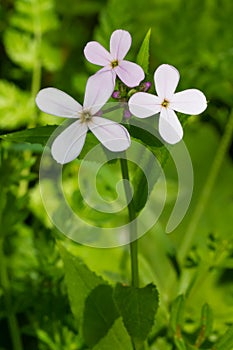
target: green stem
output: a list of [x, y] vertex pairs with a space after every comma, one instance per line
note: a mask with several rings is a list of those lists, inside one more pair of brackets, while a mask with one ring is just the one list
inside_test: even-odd
[[197, 229], [200, 220], [204, 212], [212, 191], [223, 161], [226, 154], [230, 146], [232, 138], [233, 130], [233, 109], [230, 114], [228, 122], [226, 126], [225, 131], [219, 144], [218, 149], [207, 178], [205, 186], [201, 194], [196, 207], [194, 211], [185, 235], [183, 240], [179, 249], [179, 257], [180, 263], [184, 259], [191, 245]]
[[3, 237], [0, 241], [0, 279], [1, 283], [4, 293], [4, 297], [7, 317], [10, 335], [11, 335], [11, 339], [13, 348], [13, 350], [23, 350], [23, 347], [21, 339], [20, 332], [17, 319], [12, 307], [12, 300], [10, 288], [10, 283], [6, 265], [5, 260], [5, 258], [3, 248]]
[[120, 159], [122, 178], [128, 181], [124, 181], [124, 187], [127, 201], [128, 205], [128, 210], [130, 225], [130, 248], [131, 266], [132, 286], [135, 287], [139, 287], [139, 282], [138, 261], [138, 248], [137, 239], [134, 238], [137, 237], [137, 228], [135, 218], [136, 218], [136, 214], [132, 197], [132, 191], [130, 185], [129, 179], [129, 175], [127, 159], [123, 158]]

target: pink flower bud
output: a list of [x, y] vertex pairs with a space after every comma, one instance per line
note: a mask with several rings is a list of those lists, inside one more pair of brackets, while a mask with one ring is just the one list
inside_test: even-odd
[[127, 109], [125, 109], [123, 113], [124, 119], [130, 119], [131, 115], [130, 111]]
[[120, 91], [119, 90], [115, 90], [112, 94], [112, 98], [117, 99], [118, 99], [122, 96], [120, 96]]
[[152, 84], [150, 84], [152, 83], [148, 81], [143, 83], [142, 83], [140, 87], [140, 91], [147, 92], [150, 88]]

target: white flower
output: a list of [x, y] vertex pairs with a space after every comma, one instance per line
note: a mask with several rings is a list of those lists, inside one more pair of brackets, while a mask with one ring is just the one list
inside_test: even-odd
[[109, 150], [115, 152], [126, 150], [130, 145], [130, 137], [127, 130], [121, 125], [113, 121], [97, 116], [97, 114], [109, 98], [109, 92], [102, 86], [97, 86], [96, 81], [92, 76], [87, 82], [83, 106], [82, 106], [70, 96], [63, 91], [53, 88], [46, 88], [39, 91], [36, 100], [37, 105], [43, 112], [57, 116], [78, 119], [66, 128], [54, 141], [51, 148], [52, 156], [59, 163], [64, 164], [69, 162], [76, 158], [80, 153], [83, 147], [88, 129], [90, 129], [100, 142]]
[[180, 76], [176, 68], [167, 64], [163, 64], [155, 71], [154, 76], [155, 86], [158, 96], [143, 92], [136, 93], [129, 99], [129, 109], [132, 114], [140, 118], [144, 118], [160, 113], [159, 122], [159, 132], [162, 138], [167, 142], [171, 144], [175, 144], [181, 140], [183, 136], [183, 130], [175, 111], [187, 114], [194, 115], [202, 113], [207, 108], [207, 102], [204, 94], [200, 90], [194, 89], [190, 89], [175, 93], [175, 90], [178, 84]]
[[102, 45], [95, 41], [90, 42], [85, 46], [84, 50], [84, 54], [87, 60], [94, 64], [99, 65], [104, 67], [94, 75], [97, 80], [99, 77], [99, 73], [104, 73], [105, 77], [105, 81], [111, 94], [114, 90], [116, 77], [117, 75], [123, 83], [129, 87], [133, 87], [138, 86], [140, 82], [144, 79], [145, 75], [143, 69], [137, 64], [123, 59], [129, 51], [132, 41], [130, 33], [124, 30], [117, 30], [112, 33], [110, 40], [110, 52], [107, 51]]

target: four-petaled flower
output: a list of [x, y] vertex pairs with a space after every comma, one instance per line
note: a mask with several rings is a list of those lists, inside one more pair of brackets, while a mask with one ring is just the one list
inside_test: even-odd
[[130, 145], [130, 137], [127, 130], [121, 125], [115, 122], [98, 116], [97, 114], [109, 98], [109, 92], [102, 86], [98, 86], [96, 80], [90, 77], [87, 82], [83, 106], [82, 106], [70, 96], [60, 90], [53, 88], [46, 88], [39, 91], [36, 100], [37, 106], [44, 112], [57, 116], [78, 119], [66, 128], [61, 134], [57, 136], [52, 145], [51, 150], [53, 158], [59, 163], [64, 164], [69, 162], [76, 158], [80, 153], [83, 147], [88, 129], [90, 129], [100, 142], [108, 149], [115, 152], [126, 150]]
[[205, 110], [207, 106], [207, 102], [205, 96], [200, 90], [194, 89], [188, 89], [181, 92], [175, 93], [175, 90], [178, 84], [180, 76], [176, 68], [167, 64], [163, 64], [155, 71], [154, 76], [155, 86], [158, 96], [143, 92], [134, 93], [129, 101], [129, 109], [132, 114], [140, 118], [144, 118], [149, 117], [160, 112], [159, 123], [159, 132], [162, 138], [167, 142], [171, 144], [175, 144], [181, 140], [183, 136], [183, 130], [175, 111], [187, 114], [194, 115], [199, 114]]
[[138, 86], [140, 82], [144, 79], [145, 75], [143, 70], [138, 64], [125, 60], [124, 59], [131, 46], [132, 41], [131, 36], [128, 31], [122, 30], [117, 30], [112, 33], [110, 40], [110, 52], [107, 51], [102, 45], [95, 41], [90, 42], [85, 46], [84, 50], [84, 54], [87, 60], [94, 64], [99, 65], [104, 67], [95, 74], [95, 78], [98, 80], [100, 73], [104, 74], [106, 87], [108, 88], [110, 95], [114, 91], [116, 76], [118, 76], [123, 83], [129, 87], [134, 87]]

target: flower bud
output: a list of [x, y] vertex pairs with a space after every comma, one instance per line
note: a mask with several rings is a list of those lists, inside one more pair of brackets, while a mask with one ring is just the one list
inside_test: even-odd
[[99, 110], [95, 115], [99, 117], [101, 117], [103, 115], [103, 111], [101, 110]]
[[117, 99], [118, 99], [122, 96], [121, 95], [119, 90], [115, 90], [112, 94], [112, 98]]
[[140, 91], [147, 92], [150, 88], [152, 84], [150, 84], [152, 83], [148, 81], [143, 83], [142, 83], [140, 87]]
[[130, 113], [129, 109], [125, 109], [123, 113], [124, 120], [125, 119], [130, 119], [131, 115], [131, 111]]

